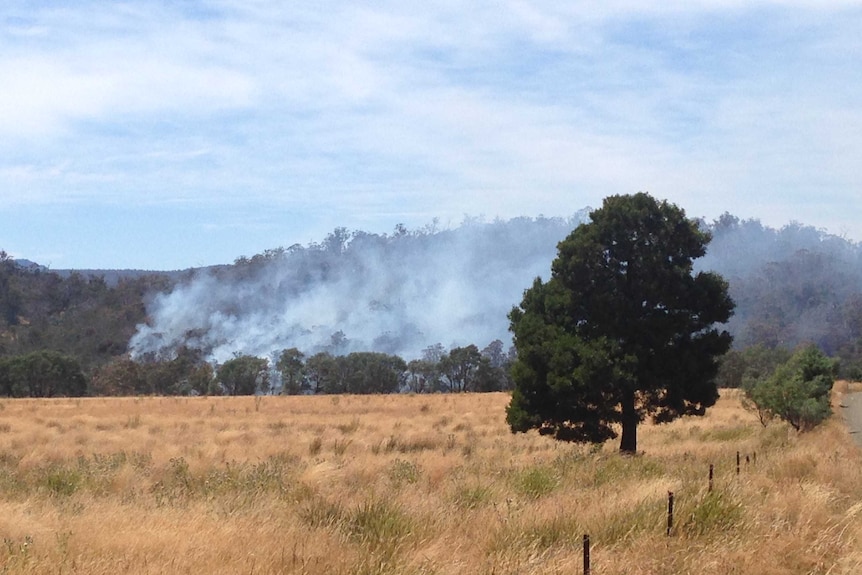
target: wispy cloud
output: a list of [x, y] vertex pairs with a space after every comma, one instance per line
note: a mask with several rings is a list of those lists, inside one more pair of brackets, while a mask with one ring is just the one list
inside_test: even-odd
[[857, 197], [860, 181], [862, 68], [852, 55], [860, 52], [862, 9], [854, 2], [610, 2], [586, 5], [545, 2], [383, 2], [371, 7], [336, 0], [298, 6], [266, 1], [221, 0], [210, 2], [42, 3], [12, 2], [0, 9], [0, 201], [18, 205], [80, 199], [90, 202], [167, 203], [177, 200], [271, 206], [308, 214], [309, 225], [393, 225], [391, 213], [421, 225], [433, 216], [568, 214], [609, 194], [647, 190], [680, 203], [695, 215], [715, 216], [727, 209], [777, 225], [792, 219], [849, 229], [860, 240], [862, 229], [839, 205]]

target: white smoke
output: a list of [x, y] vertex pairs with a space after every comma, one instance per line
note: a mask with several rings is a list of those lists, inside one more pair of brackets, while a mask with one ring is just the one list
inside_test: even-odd
[[522, 299], [523, 292], [537, 275], [547, 279], [558, 242], [586, 217], [585, 210], [572, 218], [526, 218], [488, 223], [469, 222], [454, 230], [399, 233], [392, 236], [336, 231], [321, 244], [273, 252], [238, 262], [232, 267], [203, 273], [154, 298], [148, 307], [149, 323], [139, 327], [129, 346], [132, 356], [171, 356], [180, 345], [201, 350], [213, 361], [224, 361], [237, 352], [265, 357], [294, 346], [307, 354], [325, 350], [340, 353], [370, 350], [396, 354], [407, 359], [419, 357], [424, 348], [439, 343], [448, 346], [475, 344], [481, 347], [497, 339], [509, 342], [507, 312]]
[[[147, 325], [140, 325], [129, 346], [133, 357], [171, 357], [181, 345], [202, 351], [209, 360], [220, 362], [238, 353], [269, 357], [293, 346], [307, 354], [319, 352], [382, 351], [409, 359], [420, 357], [423, 349], [438, 344], [448, 347], [472, 344], [482, 347], [497, 339], [510, 343], [507, 314], [538, 275], [547, 280], [558, 243], [589, 216], [587, 208], [571, 218], [521, 218], [490, 223], [471, 221], [454, 230], [407, 232], [401, 228], [392, 236], [336, 230], [320, 244], [263, 254], [225, 268], [204, 272], [150, 301]], [[830, 350], [862, 333], [841, 315], [862, 307], [862, 253], [862, 246], [796, 223], [777, 230], [763, 227], [758, 221], [724, 216], [709, 227], [714, 234], [706, 256], [695, 263], [698, 270], [715, 270], [729, 281], [731, 295], [738, 305], [727, 327], [741, 346], [765, 341], [788, 347], [810, 340]]]

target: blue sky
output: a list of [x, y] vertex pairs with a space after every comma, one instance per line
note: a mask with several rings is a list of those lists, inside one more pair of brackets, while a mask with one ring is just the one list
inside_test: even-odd
[[442, 226], [455, 226], [468, 217], [567, 216], [612, 194], [646, 191], [679, 204], [691, 216], [712, 219], [726, 211], [779, 227], [793, 220], [862, 241], [862, 34], [862, 5], [855, 2], [805, 1], [790, 2], [700, 1], [649, 3], [621, 0], [598, 3], [409, 1], [285, 3], [260, 0], [80, 2], [10, 0], [0, 8], [0, 249], [57, 268], [125, 268], [170, 269], [224, 263], [274, 247], [318, 241], [337, 226], [383, 233], [402, 223], [415, 229], [437, 218]]

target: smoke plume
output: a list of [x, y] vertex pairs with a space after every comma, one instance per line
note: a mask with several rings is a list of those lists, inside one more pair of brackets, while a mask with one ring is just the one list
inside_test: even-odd
[[419, 357], [424, 348], [439, 343], [447, 347], [476, 343], [480, 348], [497, 339], [509, 342], [507, 314], [536, 276], [548, 277], [558, 242], [586, 218], [586, 211], [570, 218], [524, 218], [488, 223], [472, 220], [455, 229], [438, 231], [433, 227], [411, 232], [399, 227], [393, 235], [378, 235], [337, 229], [320, 244], [272, 251], [250, 258], [241, 258], [231, 267], [201, 272], [169, 293], [156, 296], [148, 306], [149, 324], [140, 326], [129, 344], [132, 356], [170, 357], [180, 345], [201, 350], [212, 360], [223, 362], [236, 352], [266, 357], [293, 346], [307, 354], [318, 352], [381, 351], [409, 359]]
[[[589, 215], [586, 209], [569, 218], [519, 218], [488, 223], [470, 219], [456, 229], [408, 231], [400, 227], [390, 236], [337, 229], [321, 243], [269, 251], [251, 258], [240, 258], [234, 265], [199, 271], [196, 276], [153, 298], [148, 307], [149, 323], [141, 325], [129, 345], [133, 357], [170, 357], [182, 346], [202, 351], [209, 360], [221, 362], [238, 353], [269, 357], [293, 346], [308, 355], [322, 350], [338, 354], [354, 351], [379, 351], [411, 359], [420, 357], [425, 348], [438, 344], [449, 347], [472, 344], [482, 347], [497, 339], [510, 344], [507, 315], [537, 275], [547, 280], [558, 243]], [[738, 347], [758, 343], [788, 347], [811, 341], [831, 352], [862, 335], [862, 258], [859, 245], [795, 223], [777, 230], [725, 214], [717, 222], [700, 224], [714, 234], [706, 257], [696, 262], [698, 269], [716, 270], [726, 278], [738, 309], [728, 325]]]

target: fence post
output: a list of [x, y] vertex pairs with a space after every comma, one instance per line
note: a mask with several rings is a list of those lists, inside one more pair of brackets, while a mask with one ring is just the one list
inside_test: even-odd
[[668, 497], [667, 520], [667, 536], [670, 536], [673, 526], [673, 518], [674, 498], [674, 494], [672, 491], [668, 491]]
[[583, 571], [584, 575], [590, 575], [590, 538], [588, 534], [583, 534]]
[[737, 451], [736, 456], [736, 471], [737, 477], [740, 473], [740, 453], [741, 452]]
[[708, 490], [710, 493], [713, 491], [714, 481], [714, 464], [710, 464], [709, 469], [709, 485]]

